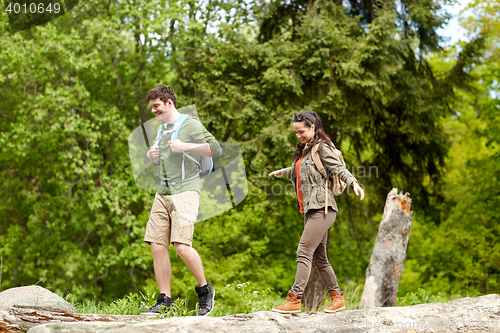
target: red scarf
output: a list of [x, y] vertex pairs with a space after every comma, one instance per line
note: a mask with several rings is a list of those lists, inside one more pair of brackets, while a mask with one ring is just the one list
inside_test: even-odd
[[300, 175], [300, 168], [301, 164], [302, 156], [296, 161], [295, 166], [295, 167], [297, 182], [296, 186], [297, 188], [297, 197], [299, 205], [300, 210], [299, 210], [302, 214], [304, 213], [303, 200], [303, 193], [301, 188]]

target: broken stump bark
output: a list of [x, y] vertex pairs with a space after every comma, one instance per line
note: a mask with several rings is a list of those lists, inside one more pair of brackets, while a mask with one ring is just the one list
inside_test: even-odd
[[411, 200], [408, 193], [404, 194], [397, 194], [397, 189], [393, 188], [388, 194], [382, 219], [376, 239], [369, 265], [366, 272], [366, 280], [359, 308], [366, 309], [383, 306], [395, 306], [398, 288], [404, 265], [412, 221]]
[[315, 311], [321, 307], [324, 304], [326, 287], [316, 267], [316, 263], [313, 263], [309, 280], [304, 291], [302, 302], [304, 305], [307, 311]]

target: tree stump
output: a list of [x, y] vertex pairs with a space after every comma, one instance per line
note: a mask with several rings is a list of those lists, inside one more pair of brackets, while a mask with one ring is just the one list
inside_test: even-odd
[[313, 261], [313, 263], [309, 280], [304, 291], [303, 297], [302, 301], [307, 311], [315, 311], [322, 306], [325, 300], [325, 294], [326, 286], [323, 281], [316, 267], [316, 265]]
[[379, 229], [369, 265], [366, 272], [366, 280], [359, 308], [366, 309], [383, 306], [391, 306], [395, 305], [399, 283], [401, 277], [406, 256], [406, 252], [412, 223], [411, 200], [407, 192], [404, 196], [402, 192], [398, 195], [395, 187], [388, 194], [381, 223]]

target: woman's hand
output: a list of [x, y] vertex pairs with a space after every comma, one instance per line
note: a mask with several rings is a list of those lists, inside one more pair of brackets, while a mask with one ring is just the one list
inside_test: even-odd
[[280, 177], [284, 176], [286, 173], [286, 168], [284, 169], [282, 169], [271, 172], [269, 175], [271, 178], [271, 176]]
[[360, 195], [360, 200], [363, 200], [364, 196], [364, 191], [359, 185], [357, 182], [353, 182], [352, 185], [354, 191], [356, 195]]

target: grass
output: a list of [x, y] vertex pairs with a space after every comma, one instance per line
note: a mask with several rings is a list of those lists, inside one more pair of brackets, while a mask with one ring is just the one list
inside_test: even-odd
[[470, 294], [467, 291], [466, 295], [456, 294], [452, 294], [450, 295], [440, 292], [437, 294], [433, 294], [420, 287], [416, 292], [411, 292], [402, 297], [397, 297], [397, 306], [407, 306], [420, 304], [433, 303], [446, 303], [460, 298], [467, 297], [476, 297], [480, 294]]
[[[97, 314], [122, 315], [140, 315], [141, 312], [148, 309], [156, 303], [156, 293], [148, 291], [144, 294], [143, 293], [131, 294], [109, 303], [94, 300], [79, 302], [76, 298], [71, 295], [66, 296], [66, 300], [74, 306], [78, 313]], [[174, 300], [172, 308], [167, 312], [160, 313], [157, 317], [160, 318], [164, 318], [184, 316], [196, 316], [198, 310], [197, 303], [195, 309], [189, 309], [187, 305], [189, 300], [180, 298]]]
[[[222, 288], [217, 288], [214, 306], [211, 316], [221, 316], [239, 313], [251, 313], [259, 311], [270, 311], [272, 307], [280, 305], [285, 299], [269, 289], [265, 290], [256, 290], [249, 281], [238, 284], [229, 284]], [[156, 303], [156, 293], [148, 290], [143, 293], [134, 293], [109, 303], [93, 300], [80, 302], [72, 294], [66, 295], [66, 300], [74, 306], [78, 313], [121, 315], [138, 315]], [[443, 293], [433, 294], [420, 287], [416, 292], [412, 292], [402, 297], [397, 297], [397, 306], [405, 306], [429, 303], [445, 303], [463, 297], [474, 297], [479, 295], [465, 295], [456, 294], [448, 295]], [[190, 306], [189, 298], [179, 298], [174, 300], [173, 306], [170, 311], [159, 314], [157, 318], [164, 318], [184, 316], [197, 316], [198, 303]], [[361, 297], [362, 284], [353, 284], [345, 287], [344, 292], [346, 310], [354, 310], [358, 309]], [[325, 303], [316, 311], [321, 311], [329, 305], [330, 301], [329, 295], [325, 292]]]
[[88, 300], [81, 302], [69, 293], [66, 297], [66, 300], [74, 306], [78, 313], [99, 314], [124, 315], [139, 315], [141, 311], [147, 310], [150, 306], [149, 304], [153, 304], [156, 302], [156, 298], [155, 294], [147, 291], [146, 294], [140, 293], [126, 295], [126, 296], [110, 303], [94, 300]]
[[267, 311], [271, 310], [273, 303], [272, 299], [275, 295], [270, 288], [263, 291], [259, 291], [252, 287], [251, 282], [245, 282], [240, 284], [227, 284], [224, 289], [217, 291], [216, 297], [218, 300], [215, 304], [212, 314], [215, 316], [220, 316], [238, 313], [251, 313], [259, 311]]
[[[248, 281], [240, 284], [227, 285], [222, 289], [220, 288], [216, 289], [216, 296], [213, 310], [210, 316], [220, 316], [238, 313], [250, 313], [265, 310], [271, 310], [273, 292], [269, 289], [262, 291], [254, 289]], [[141, 311], [147, 310], [156, 303], [156, 299], [157, 295], [151, 291], [147, 291], [144, 293], [132, 293], [124, 297], [109, 303], [95, 300], [85, 301], [80, 301], [70, 294], [66, 295], [66, 300], [74, 306], [78, 313], [120, 315], [140, 315]], [[174, 300], [173, 306], [170, 311], [159, 314], [157, 318], [164, 318], [184, 316], [196, 316], [198, 311], [198, 302], [194, 307], [190, 307], [189, 298], [179, 298]]]

